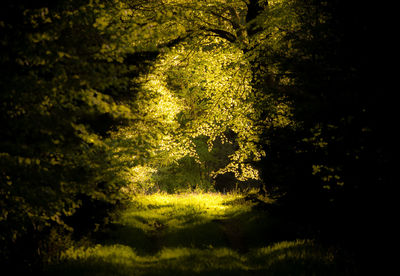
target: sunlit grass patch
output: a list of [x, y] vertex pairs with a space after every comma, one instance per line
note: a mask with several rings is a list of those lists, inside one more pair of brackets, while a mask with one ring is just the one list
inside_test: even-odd
[[141, 256], [137, 255], [131, 247], [119, 245], [106, 246], [98, 245], [92, 248], [79, 248], [71, 249], [63, 255], [64, 264], [49, 270], [49, 274], [66, 275], [71, 275], [77, 272], [84, 272], [89, 275], [166, 275], [191, 275], [194, 273], [199, 273], [216, 270], [221, 271], [247, 270], [246, 257], [239, 254], [233, 250], [228, 248], [214, 248], [202, 249], [182, 247], [172, 248], [165, 248], [155, 255]]
[[[184, 247], [174, 247], [164, 248], [155, 255], [138, 256], [133, 249], [127, 246], [119, 245], [106, 246], [98, 245], [91, 248], [79, 248], [71, 249], [63, 254], [64, 264], [53, 270], [54, 276], [57, 269], [57, 275], [71, 275], [75, 272], [86, 271], [87, 275], [191, 275], [195, 274], [202, 275], [262, 275], [266, 273], [270, 275], [337, 275], [338, 270], [334, 265], [333, 255], [321, 249], [309, 240], [296, 240], [279, 242], [266, 247], [257, 248], [245, 254], [241, 254], [230, 248], [224, 247], [215, 248], [211, 247], [203, 249]], [[318, 272], [323, 274], [314, 274]]]
[[121, 217], [121, 223], [128, 224], [136, 227], [140, 227], [147, 231], [154, 230], [151, 221], [167, 226], [171, 230], [186, 227], [188, 223], [195, 224], [201, 224], [213, 219], [229, 216], [238, 213], [249, 211], [252, 205], [238, 204], [225, 204], [241, 198], [241, 195], [235, 194], [222, 195], [217, 193], [188, 193], [175, 195], [160, 193], [149, 195], [139, 195], [133, 198], [133, 204]]
[[328, 264], [333, 263], [334, 259], [334, 255], [330, 252], [323, 249], [320, 246], [316, 245], [314, 241], [310, 240], [297, 240], [293, 241], [283, 241], [272, 245], [267, 247], [258, 248], [252, 252], [252, 258], [253, 262], [257, 263], [261, 263], [265, 266], [270, 266], [276, 263], [284, 261], [287, 262], [290, 260], [293, 262], [304, 263], [311, 262], [315, 262]]
[[[133, 198], [133, 201], [142, 206], [150, 209], [154, 206], [175, 206], [176, 208], [183, 207], [191, 206], [195, 207], [199, 209], [207, 210], [208, 213], [218, 212], [222, 212], [230, 207], [224, 204], [225, 203], [243, 197], [242, 195], [236, 194], [229, 194], [225, 195], [217, 193], [184, 193], [176, 195], [169, 194], [163, 193], [157, 193], [150, 195], [139, 195]], [[231, 208], [234, 206], [230, 206]]]

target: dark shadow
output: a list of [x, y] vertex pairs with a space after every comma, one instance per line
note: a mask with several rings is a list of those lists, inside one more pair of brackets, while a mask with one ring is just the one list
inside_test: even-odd
[[134, 249], [135, 252], [139, 255], [150, 255], [155, 254], [161, 249], [156, 241], [155, 236], [145, 232], [142, 229], [115, 223], [108, 225], [108, 229], [96, 235], [95, 240], [97, 244], [108, 245], [119, 244], [128, 246]]
[[157, 205], [149, 204], [145, 206], [147, 207], [145, 208], [152, 209], [159, 209], [167, 207], [171, 207], [175, 205], [171, 204]]

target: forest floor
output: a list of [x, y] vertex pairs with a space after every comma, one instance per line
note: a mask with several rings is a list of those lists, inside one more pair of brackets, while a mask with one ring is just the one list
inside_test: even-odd
[[337, 257], [335, 250], [323, 246], [314, 240], [297, 235], [294, 226], [275, 217], [265, 210], [256, 207], [254, 203], [244, 200], [243, 196], [237, 194], [225, 195], [210, 193], [190, 193], [177, 195], [157, 194], [134, 197], [129, 207], [121, 212], [117, 219], [111, 223], [107, 230], [97, 234], [92, 243], [71, 248], [63, 254], [61, 263], [48, 267], [46, 275], [177, 275], [348, 275], [352, 274], [347, 269], [346, 260]]

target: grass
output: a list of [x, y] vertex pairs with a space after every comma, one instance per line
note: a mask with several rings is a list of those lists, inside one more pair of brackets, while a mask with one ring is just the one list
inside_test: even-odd
[[350, 275], [337, 259], [333, 251], [324, 248], [312, 240], [294, 238], [284, 229], [287, 225], [283, 224], [265, 212], [252, 210], [252, 204], [243, 200], [242, 196], [237, 194], [225, 195], [210, 193], [190, 193], [175, 195], [161, 194], [143, 195], [133, 198], [131, 204], [111, 226], [108, 230], [102, 233], [92, 245], [71, 248], [63, 253], [61, 263], [48, 267], [47, 275], [198, 275]]

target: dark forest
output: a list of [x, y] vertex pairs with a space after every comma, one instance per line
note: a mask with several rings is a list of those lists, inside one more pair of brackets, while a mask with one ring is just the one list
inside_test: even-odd
[[380, 249], [371, 249], [384, 234], [385, 224], [383, 202], [388, 202], [394, 184], [392, 177], [394, 89], [388, 86], [391, 79], [390, 56], [382, 5], [361, 1], [327, 0], [136, 0], [4, 0], [0, 10], [0, 263], [3, 271], [32, 273], [48, 275], [360, 275], [377, 261]]

